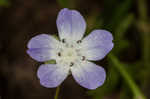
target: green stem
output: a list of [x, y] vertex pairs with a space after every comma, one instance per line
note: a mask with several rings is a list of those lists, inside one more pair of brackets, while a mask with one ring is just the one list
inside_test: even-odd
[[150, 29], [149, 28], [150, 24], [148, 20], [149, 20], [148, 15], [147, 7], [148, 9], [147, 5], [146, 0], [138, 0], [139, 15], [140, 16], [139, 19], [139, 28], [141, 33], [142, 41], [143, 45], [142, 43], [143, 47], [142, 45], [142, 52], [143, 50], [142, 54], [143, 58], [142, 56], [144, 64], [146, 67], [149, 67], [149, 60], [150, 56], [149, 52], [150, 44], [149, 46], [150, 38]]
[[139, 28], [141, 32], [141, 36], [143, 41], [143, 59], [146, 66], [149, 64], [149, 59], [148, 61], [149, 57], [149, 39], [150, 33], [149, 35], [150, 31], [149, 26], [150, 24], [148, 22], [149, 17], [148, 19], [147, 3], [146, 0], [138, 0], [139, 15], [140, 16], [139, 19]]
[[138, 0], [137, 4], [138, 2], [138, 8], [140, 19], [144, 20], [145, 21], [146, 21], [148, 17], [148, 15], [147, 11], [148, 13], [147, 9], [147, 5], [146, 0]]
[[142, 49], [141, 48], [142, 52], [142, 60], [143, 64], [142, 62], [143, 66], [144, 76], [143, 78], [144, 82], [143, 81], [144, 88], [148, 86], [147, 85], [149, 84], [149, 75], [150, 65], [149, 67], [150, 61], [149, 62], [150, 58], [150, 50], [149, 52], [150, 48], [150, 43], [149, 45], [150, 39], [150, 27], [149, 29], [150, 25], [148, 15], [148, 6], [147, 2], [149, 1], [145, 0], [138, 0], [139, 16], [140, 16], [138, 20], [138, 28], [141, 34], [141, 36], [140, 36], [142, 41], [142, 45], [141, 43]]
[[60, 90], [60, 86], [59, 85], [56, 89], [56, 91], [54, 99], [58, 99], [59, 94]]
[[136, 99], [146, 99], [146, 98], [140, 90], [132, 78], [126, 70], [127, 69], [123, 67], [125, 66], [120, 62], [119, 61], [113, 54], [111, 54], [108, 56], [114, 65], [117, 70], [118, 68], [118, 72], [119, 71], [121, 75], [124, 79], [128, 85], [131, 89], [132, 93], [133, 91], [134, 97]]

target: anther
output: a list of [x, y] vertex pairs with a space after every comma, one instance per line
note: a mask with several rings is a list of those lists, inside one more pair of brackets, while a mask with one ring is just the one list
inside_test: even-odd
[[67, 41], [64, 39], [62, 39], [62, 43], [65, 43]]
[[79, 40], [77, 42], [78, 44], [82, 42], [83, 41]]
[[71, 45], [72, 48], [75, 46]]
[[72, 61], [70, 64], [71, 68], [74, 64]]
[[61, 54], [62, 53], [58, 52], [58, 56], [61, 56]]
[[86, 59], [85, 56], [82, 56], [82, 61], [84, 61]]

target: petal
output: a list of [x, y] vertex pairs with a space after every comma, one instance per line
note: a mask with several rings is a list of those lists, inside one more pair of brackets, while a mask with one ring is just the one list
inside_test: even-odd
[[104, 69], [101, 67], [96, 65], [96, 64], [90, 62], [86, 62], [77, 66], [72, 67], [71, 70], [73, 76], [76, 81], [82, 86], [89, 89], [95, 89], [103, 84], [106, 78], [106, 74]]
[[29, 48], [56, 48], [57, 44], [58, 46], [58, 41], [53, 37], [47, 34], [42, 34], [38, 35], [32, 38], [29, 42], [27, 46]]
[[42, 62], [46, 61], [51, 60], [53, 55], [51, 54], [53, 54], [51, 50], [52, 49], [46, 48], [30, 48], [32, 49], [28, 49], [27, 52], [32, 58], [40, 62]]
[[[103, 46], [97, 46], [97, 47], [94, 47], [90, 49], [86, 49], [86, 51], [82, 52], [82, 55], [85, 56], [86, 59], [88, 59], [88, 60], [94, 60], [95, 61], [103, 59], [110, 51], [112, 49], [112, 46], [113, 46], [113, 42], [112, 45], [109, 45], [109, 46], [111, 46], [111, 48], [109, 47], [108, 48], [106, 47], [104, 48]], [[107, 46], [108, 46], [108, 45]]]
[[105, 30], [95, 30], [92, 32], [84, 39], [83, 40], [81, 44], [83, 52], [83, 55], [86, 56], [87, 59], [90, 60], [99, 60], [103, 58], [112, 50], [113, 46], [114, 45], [112, 41], [113, 39], [112, 34], [109, 32]]
[[83, 36], [86, 28], [86, 24], [84, 19], [78, 11], [74, 10], [70, 10], [66, 8], [65, 8], [61, 10], [58, 15], [57, 20], [57, 26], [59, 34], [59, 36], [61, 40], [63, 39], [72, 40], [76, 40], [76, 41], [81, 39]]
[[41, 85], [43, 85], [45, 87], [49, 88], [53, 88], [59, 86], [65, 79], [68, 75], [69, 71], [69, 67], [59, 66], [56, 64], [44, 64], [40, 66], [37, 72], [37, 75], [40, 80]]

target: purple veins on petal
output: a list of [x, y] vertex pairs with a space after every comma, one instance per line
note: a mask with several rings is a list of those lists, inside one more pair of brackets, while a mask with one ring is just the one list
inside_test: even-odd
[[27, 51], [28, 54], [34, 59], [40, 62], [48, 61], [48, 60], [52, 59], [52, 55], [54, 55], [52, 52], [52, 50], [57, 48], [59, 44], [59, 43], [56, 39], [49, 35], [45, 34], [41, 34], [39, 35], [38, 35], [32, 38], [29, 42], [27, 46], [29, 49]]
[[40, 84], [45, 87], [49, 88], [53, 88], [59, 86], [65, 79], [68, 75], [69, 72], [69, 68], [66, 67], [66, 68], [62, 66], [58, 66], [57, 64], [44, 64], [40, 66], [37, 72], [37, 75], [40, 81]]
[[53, 37], [47, 34], [42, 34], [38, 35], [32, 38], [29, 42], [27, 46], [29, 49], [32, 48], [54, 48], [58, 45], [58, 41]]
[[73, 76], [77, 83], [78, 83], [83, 87], [90, 89], [95, 89], [103, 84], [106, 78], [106, 74], [104, 69], [101, 67], [93, 63], [89, 62], [84, 62], [86, 63], [76, 66], [72, 67], [71, 70]]
[[83, 51], [84, 55], [86, 56], [88, 60], [100, 60], [106, 56], [112, 49], [114, 44], [113, 44], [112, 40], [113, 40], [112, 34], [109, 32], [105, 30], [95, 30], [91, 32], [88, 36], [84, 38], [81, 44]]
[[70, 10], [66, 8], [62, 9], [59, 13], [57, 18], [57, 22], [56, 22], [59, 34], [59, 36], [61, 39], [65, 39], [64, 38], [68, 40], [69, 39], [77, 41], [81, 39], [83, 37], [86, 27], [86, 23], [83, 17], [78, 11], [74, 10]]
[[27, 52], [32, 58], [40, 62], [44, 62], [49, 60], [52, 59], [51, 53], [51, 49], [47, 48], [31, 48], [33, 49], [28, 49]]

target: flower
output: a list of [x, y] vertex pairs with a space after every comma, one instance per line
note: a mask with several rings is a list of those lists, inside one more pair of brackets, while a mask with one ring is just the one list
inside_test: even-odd
[[91, 32], [88, 36], [83, 39], [86, 27], [86, 24], [84, 19], [78, 11], [74, 10], [70, 10], [66, 8], [63, 8], [59, 13], [57, 19], [57, 26], [60, 40], [57, 40], [53, 37], [47, 34], [41, 34], [34, 37], [30, 40], [27, 46], [28, 48], [27, 53], [34, 59], [40, 62], [43, 62], [51, 60], [56, 60], [56, 64], [43, 64], [38, 68], [37, 75], [40, 81], [41, 85], [48, 88], [53, 88], [58, 86], [65, 80], [67, 76], [71, 73], [76, 82], [80, 84], [82, 86], [89, 89], [95, 89], [103, 84], [106, 78], [106, 74], [105, 70], [101, 67], [97, 65], [90, 61], [95, 61], [103, 59], [110, 51], [113, 47], [113, 41], [112, 43], [113, 38], [110, 32], [109, 32], [105, 30], [100, 30], [98, 29]]

